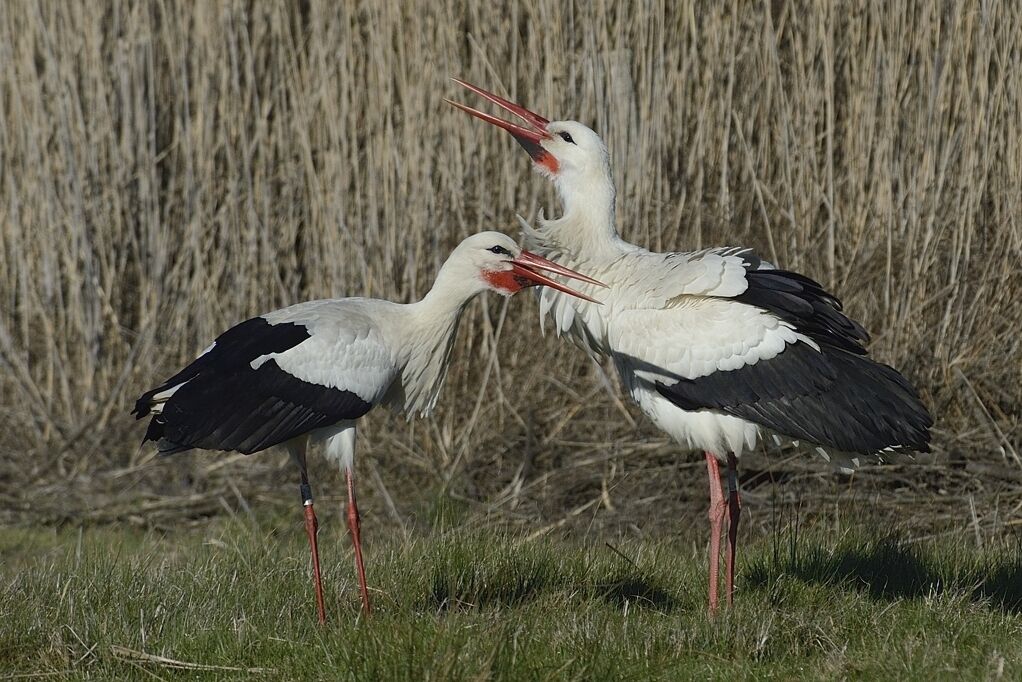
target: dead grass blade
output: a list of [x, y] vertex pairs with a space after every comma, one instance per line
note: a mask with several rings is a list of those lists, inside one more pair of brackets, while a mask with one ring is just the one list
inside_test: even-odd
[[269, 668], [255, 667], [251, 668], [231, 666], [203, 664], [178, 660], [158, 655], [150, 654], [140, 651], [116, 645], [110, 645], [110, 653], [115, 659], [126, 662], [157, 665], [163, 667], [182, 670], [203, 671], [216, 671], [239, 672], [254, 674], [270, 674], [277, 671]]

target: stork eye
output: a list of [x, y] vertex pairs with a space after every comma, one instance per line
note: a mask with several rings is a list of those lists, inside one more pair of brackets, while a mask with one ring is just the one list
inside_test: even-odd
[[572, 144], [575, 144], [570, 134], [563, 131], [559, 133], [559, 136], [565, 141]]
[[487, 250], [495, 254], [509, 256], [512, 254], [505, 248], [498, 245], [494, 245], [496, 246], [491, 247]]

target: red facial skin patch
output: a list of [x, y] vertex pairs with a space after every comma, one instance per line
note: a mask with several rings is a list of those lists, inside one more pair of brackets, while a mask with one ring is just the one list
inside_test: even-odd
[[556, 157], [544, 151], [544, 154], [535, 160], [537, 164], [543, 167], [552, 174], [556, 174], [559, 169], [559, 165]]
[[485, 271], [482, 273], [485, 280], [496, 290], [510, 294], [516, 293], [522, 289], [535, 284], [512, 270], [504, 271]]

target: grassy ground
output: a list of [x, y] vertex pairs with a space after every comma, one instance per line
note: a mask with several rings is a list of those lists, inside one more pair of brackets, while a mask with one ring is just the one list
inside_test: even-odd
[[330, 622], [323, 629], [315, 625], [304, 538], [296, 518], [279, 520], [218, 520], [203, 529], [169, 535], [110, 527], [81, 530], [1, 530], [0, 679], [39, 674], [70, 678], [207, 679], [254, 677], [345, 679], [562, 679], [795, 678], [1018, 678], [1022, 673], [1022, 561], [1017, 544], [974, 550], [964, 539], [914, 542], [892, 535], [866, 540], [876, 529], [864, 522], [842, 524], [853, 531], [837, 533], [830, 522], [795, 532], [787, 528], [749, 541], [740, 562], [739, 606], [712, 621], [705, 613], [705, 551], [698, 542], [585, 544], [576, 536], [530, 539], [515, 533], [439, 528], [409, 540], [369, 530], [368, 563], [377, 612], [367, 621], [360, 619], [348, 541], [333, 524], [322, 532]]

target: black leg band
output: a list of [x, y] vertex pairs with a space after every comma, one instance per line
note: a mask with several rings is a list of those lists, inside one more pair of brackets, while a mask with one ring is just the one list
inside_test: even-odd
[[310, 506], [312, 503], [312, 497], [311, 486], [307, 483], [300, 483], [300, 491], [302, 502], [304, 506]]

